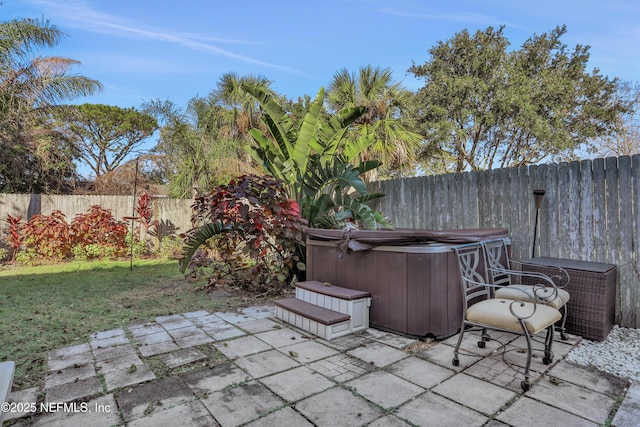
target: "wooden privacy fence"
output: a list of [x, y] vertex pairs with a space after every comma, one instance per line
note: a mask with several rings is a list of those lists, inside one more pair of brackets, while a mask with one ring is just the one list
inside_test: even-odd
[[[67, 222], [71, 222], [76, 214], [85, 213], [94, 204], [110, 210], [116, 219], [121, 220], [125, 217], [135, 216], [133, 209], [134, 203], [133, 196], [83, 195], [48, 195], [26, 194], [0, 194], [0, 219], [1, 225], [0, 229], [4, 230], [9, 227], [5, 220], [8, 214], [15, 217], [22, 216], [24, 222], [34, 214], [50, 215], [53, 210], [59, 210], [65, 215]], [[159, 222], [158, 233], [159, 239], [167, 235], [184, 233], [191, 228], [191, 210], [192, 200], [174, 199], [163, 197], [151, 197], [152, 208], [155, 220]]]
[[369, 183], [369, 190], [382, 192], [387, 195], [375, 203], [375, 207], [389, 217], [396, 227], [435, 229], [500, 227], [509, 228], [514, 258], [529, 258], [532, 253], [535, 212], [533, 189], [542, 189], [546, 192], [539, 214], [539, 232], [536, 243], [536, 255], [616, 264], [618, 268], [618, 285], [616, 311], [616, 322], [622, 326], [640, 328], [640, 273], [635, 249], [640, 240], [640, 155], [575, 162], [411, 178]]

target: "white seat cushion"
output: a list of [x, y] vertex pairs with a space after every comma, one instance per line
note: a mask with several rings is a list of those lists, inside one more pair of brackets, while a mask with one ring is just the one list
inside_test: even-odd
[[[499, 288], [495, 292], [495, 298], [511, 300], [516, 300], [534, 302], [534, 287], [530, 285], [511, 285]], [[563, 289], [558, 289], [556, 297], [552, 300], [546, 301], [546, 304], [557, 309], [559, 309], [569, 301], [570, 297], [569, 293]], [[537, 291], [538, 298], [546, 300], [551, 297], [553, 291], [553, 287], [545, 287], [544, 289], [540, 288]]]
[[466, 319], [471, 322], [493, 328], [497, 328], [517, 333], [523, 333], [519, 320], [510, 312], [510, 306], [517, 315], [524, 317], [531, 316], [524, 320], [525, 326], [530, 335], [536, 334], [552, 325], [561, 319], [561, 313], [556, 309], [550, 306], [510, 300], [494, 298], [478, 302], [469, 307], [467, 311]]

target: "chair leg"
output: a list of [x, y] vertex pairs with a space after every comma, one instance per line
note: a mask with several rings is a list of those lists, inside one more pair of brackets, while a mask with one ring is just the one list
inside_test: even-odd
[[545, 340], [545, 349], [544, 353], [543, 362], [546, 365], [553, 363], [554, 355], [552, 351], [552, 347], [554, 335], [554, 327], [553, 325], [547, 328], [547, 332]]
[[487, 329], [485, 328], [483, 328], [481, 334], [481, 342], [480, 340], [477, 344], [479, 348], [485, 348], [485, 344], [486, 342], [491, 340], [491, 338], [489, 334], [487, 333]]
[[529, 373], [532, 355], [532, 347], [531, 338], [522, 320], [520, 320], [522, 330], [526, 340], [527, 346], [527, 355], [525, 367], [525, 374], [524, 372], [525, 379], [521, 383], [521, 388], [526, 392], [531, 388], [530, 377]]
[[463, 339], [464, 332], [465, 330], [465, 325], [463, 321], [461, 328], [460, 329], [459, 337], [456, 345], [454, 349], [454, 357], [452, 361], [452, 365], [455, 366], [459, 366], [459, 348]]
[[566, 304], [562, 306], [562, 319], [560, 327], [559, 327], [561, 339], [564, 341], [568, 341], [568, 336], [566, 335], [566, 331], [565, 326], [567, 315], [567, 306]]

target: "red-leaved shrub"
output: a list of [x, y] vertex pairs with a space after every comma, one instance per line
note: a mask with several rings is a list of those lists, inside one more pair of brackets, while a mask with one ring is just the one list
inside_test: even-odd
[[[197, 199], [193, 206], [194, 211], [193, 222], [198, 225], [219, 223], [223, 231], [209, 241], [213, 262], [199, 262], [199, 266], [206, 266], [206, 271], [213, 271], [209, 281], [211, 285], [235, 286], [258, 293], [279, 293], [304, 267], [301, 255], [304, 249], [303, 227], [307, 223], [300, 215], [297, 203], [289, 198], [282, 181], [267, 176], [245, 175], [231, 181], [228, 185], [215, 188], [212, 192]], [[202, 231], [200, 227], [196, 227], [183, 236], [186, 243], [199, 241], [192, 238]]]
[[[138, 217], [138, 222], [140, 223], [141, 227], [145, 234], [151, 234], [153, 235], [155, 231], [154, 228], [158, 225], [158, 221], [153, 219], [153, 209], [151, 203], [151, 197], [146, 191], [139, 195], [137, 201], [136, 210]], [[140, 235], [139, 238], [143, 238]]]
[[14, 261], [17, 253], [22, 245], [23, 240], [23, 236], [22, 232], [23, 224], [21, 224], [22, 216], [14, 217], [8, 214], [6, 220], [9, 225], [9, 229], [5, 230], [6, 240], [8, 245], [11, 250], [11, 254], [9, 258]]
[[35, 215], [19, 230], [17, 239], [22, 238], [23, 245], [30, 260], [39, 259], [54, 261], [62, 261], [82, 254], [83, 258], [116, 258], [127, 254], [128, 247], [126, 241], [127, 231], [126, 224], [115, 219], [110, 211], [94, 204], [86, 213], [76, 215], [69, 225], [66, 221], [65, 216], [60, 210], [54, 210], [49, 216], [39, 214]]
[[77, 214], [74, 218], [70, 226], [72, 239], [72, 246], [79, 246], [84, 247], [95, 244], [99, 245], [105, 249], [104, 253], [112, 257], [116, 257], [125, 255], [128, 247], [126, 241], [127, 229], [125, 223], [115, 219], [110, 210], [105, 209], [98, 205], [90, 206], [89, 212], [82, 214]]
[[73, 244], [69, 226], [65, 220], [65, 216], [60, 210], [54, 210], [51, 214], [47, 216], [39, 214], [33, 216], [23, 228], [24, 236], [24, 244], [26, 248], [32, 250], [36, 257], [56, 261], [65, 259], [71, 257]]

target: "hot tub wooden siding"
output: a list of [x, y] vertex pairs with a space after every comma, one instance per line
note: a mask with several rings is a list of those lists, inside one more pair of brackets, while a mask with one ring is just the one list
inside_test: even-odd
[[372, 297], [370, 312], [370, 325], [376, 328], [416, 337], [434, 336], [438, 338], [444, 338], [453, 335], [459, 330], [462, 317], [462, 304], [459, 273], [455, 256], [448, 244], [431, 244], [404, 246], [381, 246], [371, 250], [344, 252], [330, 243], [310, 239], [307, 243], [307, 280], [315, 280], [353, 289], [370, 292]]

